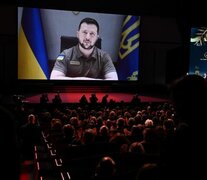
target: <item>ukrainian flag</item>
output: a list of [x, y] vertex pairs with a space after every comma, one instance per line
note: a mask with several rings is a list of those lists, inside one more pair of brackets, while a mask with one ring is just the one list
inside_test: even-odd
[[24, 8], [22, 14], [21, 25], [19, 33], [18, 46], [18, 79], [49, 79], [49, 75], [48, 60], [47, 56], [45, 43], [44, 38], [40, 13], [40, 9], [34, 8]]
[[139, 55], [139, 41], [140, 33], [139, 29], [140, 23], [140, 17], [138, 16], [133, 16], [129, 15], [127, 16], [126, 16], [123, 23], [122, 30], [120, 46], [117, 64], [117, 71], [119, 79], [120, 80], [127, 80], [129, 81], [138, 80], [138, 75]]

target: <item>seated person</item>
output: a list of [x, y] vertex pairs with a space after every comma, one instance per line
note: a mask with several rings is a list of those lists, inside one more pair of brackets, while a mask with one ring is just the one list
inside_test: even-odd
[[98, 99], [95, 93], [92, 93], [90, 97], [89, 96], [89, 100], [91, 104], [92, 105], [96, 105], [98, 103]]
[[88, 104], [88, 101], [85, 94], [83, 95], [82, 95], [79, 101], [81, 106], [82, 104], [83, 106]]
[[58, 105], [62, 103], [62, 100], [58, 92], [52, 100], [53, 104], [54, 104]]
[[50, 76], [50, 79], [54, 79], [83, 80], [118, 80], [118, 76], [115, 67], [111, 58], [109, 54], [100, 49], [95, 46], [95, 44], [99, 37], [99, 26], [98, 22], [94, 19], [90, 18], [85, 18], [80, 22], [78, 32], [77, 30], [77, 35], [79, 43], [75, 46], [71, 48], [65, 50], [58, 56]]
[[43, 93], [40, 98], [40, 103], [43, 104], [47, 104], [49, 101], [48, 94], [47, 93]]

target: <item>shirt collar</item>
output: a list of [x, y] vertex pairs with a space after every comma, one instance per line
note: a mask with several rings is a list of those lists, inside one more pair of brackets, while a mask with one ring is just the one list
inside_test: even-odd
[[[78, 59], [84, 57], [82, 53], [79, 48], [79, 45], [76, 45], [75, 48], [75, 52], [77, 53], [77, 57]], [[95, 46], [93, 51], [92, 54], [89, 59], [96, 59], [97, 55], [97, 47]]]

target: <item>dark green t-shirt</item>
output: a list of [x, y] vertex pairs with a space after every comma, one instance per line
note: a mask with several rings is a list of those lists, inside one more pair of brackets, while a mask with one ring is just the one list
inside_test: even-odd
[[88, 58], [84, 57], [82, 53], [80, 51], [78, 45], [71, 48], [65, 50], [58, 56], [54, 66], [54, 70], [60, 71], [64, 73], [66, 76], [71, 77], [87, 77], [94, 78], [105, 79], [105, 74], [109, 73], [110, 72], [115, 72], [116, 70], [115, 68], [112, 60], [108, 53], [107, 53], [102, 50], [95, 47], [93, 52], [91, 56]]

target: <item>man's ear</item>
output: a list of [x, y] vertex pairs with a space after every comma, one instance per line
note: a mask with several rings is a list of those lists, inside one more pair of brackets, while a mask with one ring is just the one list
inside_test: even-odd
[[98, 41], [99, 37], [99, 35], [97, 35], [96, 43]]

